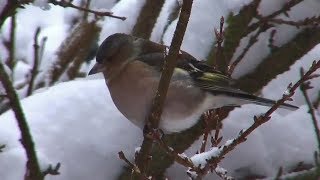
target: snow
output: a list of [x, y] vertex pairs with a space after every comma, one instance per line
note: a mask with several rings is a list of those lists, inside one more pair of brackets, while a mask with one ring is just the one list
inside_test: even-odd
[[145, 1], [146, 0], [121, 0], [110, 10], [114, 13], [113, 14], [126, 17], [127, 19], [124, 21], [118, 19], [106, 17], [104, 21], [100, 22], [101, 26], [102, 26], [102, 30], [100, 34], [99, 45], [106, 38], [111, 35], [115, 33], [130, 33], [133, 28], [137, 18], [139, 14], [139, 12], [143, 5]]
[[51, 6], [49, 5], [48, 0], [35, 0], [33, 3], [33, 5], [39, 7], [44, 10], [50, 10]]
[[[295, 83], [298, 80], [300, 76], [300, 67], [304, 68], [305, 71], [310, 67], [313, 61], [318, 60], [320, 59], [320, 44], [316, 46], [306, 54], [303, 57], [290, 67], [290, 70], [282, 74], [277, 76], [275, 79], [268, 83], [268, 85], [264, 87], [262, 93], [265, 97], [275, 99], [279, 98], [279, 95], [287, 89], [287, 85], [291, 82]], [[308, 90], [308, 92], [310, 99], [316, 99], [320, 88], [319, 78], [316, 78], [311, 80], [311, 85], [315, 88]], [[305, 101], [301, 91], [297, 91], [295, 95], [293, 97], [294, 101], [293, 103], [297, 105], [300, 105], [305, 104]], [[314, 73], [318, 74], [320, 73], [320, 69]]]
[[[270, 34], [273, 29], [276, 29], [277, 31], [274, 38], [275, 40], [274, 45], [279, 46], [284, 44], [294, 37], [302, 29], [298, 29], [292, 26], [284, 25], [275, 25], [275, 27], [265, 32], [260, 34], [258, 38], [258, 42], [255, 43], [247, 53], [244, 58], [239, 64], [234, 71], [232, 75], [233, 78], [238, 78], [250, 72], [262, 61], [267, 57], [270, 52], [268, 45]], [[276, 16], [281, 19], [288, 20], [297, 21], [303, 19], [307, 17], [311, 17], [316, 15], [320, 15], [320, 10], [319, 12], [320, 5], [319, 1], [315, 0], [308, 0], [300, 3], [296, 6], [291, 9], [288, 13], [290, 17], [288, 18], [283, 15]], [[279, 0], [263, 0], [260, 5], [259, 12], [264, 15], [267, 15], [282, 6], [280, 6], [285, 0], [277, 1]], [[246, 38], [242, 39], [240, 45], [237, 49], [232, 59], [233, 61], [238, 57], [242, 50], [246, 45], [252, 33]]]
[[163, 33], [165, 29], [166, 24], [167, 26], [169, 16], [173, 10], [174, 7], [176, 6], [177, 2], [176, 0], [166, 0], [164, 4], [158, 18], [154, 28], [153, 29], [150, 39], [152, 41], [159, 43], [161, 43]]
[[[220, 20], [221, 16], [227, 16], [229, 12], [226, 6], [223, 1], [201, 0], [203, 1], [194, 1], [190, 18], [181, 49], [187, 51], [195, 57], [201, 60], [206, 59], [206, 54], [210, 51], [211, 45], [215, 37], [214, 32], [214, 28], [219, 28]], [[173, 35], [174, 30], [176, 26], [177, 20], [175, 20], [168, 26], [167, 30], [164, 35], [163, 40], [165, 45], [170, 45]]]
[[[101, 75], [97, 75], [83, 79], [62, 83], [50, 88], [38, 89], [35, 94], [21, 101], [22, 106], [29, 124], [36, 146], [42, 169], [61, 161], [60, 175], [55, 177], [50, 176], [46, 179], [68, 180], [72, 179], [87, 180], [115, 179], [125, 165], [118, 157], [117, 153], [122, 150], [131, 161], [143, 138], [141, 131], [124, 118], [114, 106]], [[225, 156], [221, 164], [233, 177], [240, 177], [247, 172], [252, 172], [263, 175], [274, 176], [280, 166], [283, 166], [285, 171], [299, 162], [313, 164], [313, 153], [316, 149], [316, 141], [310, 115], [299, 90], [294, 97], [293, 104], [300, 106], [300, 110], [292, 111], [278, 111], [273, 114], [271, 120], [249, 136], [247, 141]], [[16, 57], [20, 60], [14, 70], [14, 79], [16, 84], [24, 81], [33, 63], [33, 38], [36, 27], [41, 27], [40, 39], [48, 37], [41, 65], [41, 70], [45, 70], [51, 63], [59, 46], [70, 30], [70, 22], [79, 15], [77, 11], [69, 8], [65, 9], [52, 5], [50, 11], [44, 11], [31, 5], [26, 5], [24, 9], [19, 10], [17, 16]], [[252, 0], [231, 0], [221, 1], [204, 0], [194, 2], [191, 17], [182, 48], [199, 59], [204, 59], [209, 51], [211, 45], [215, 38], [213, 29], [218, 28], [221, 16], [225, 17], [231, 12], [237, 13], [242, 5], [248, 4]], [[25, 171], [25, 153], [19, 142], [19, 133], [12, 111], [8, 111], [0, 116], [0, 145], [5, 144], [4, 152], [0, 153], [0, 180], [12, 180], [21, 179]], [[99, 38], [99, 43], [112, 34], [118, 32], [128, 33], [132, 30], [144, 0], [122, 0], [116, 3], [116, 0], [106, 2], [101, 0], [92, 0], [91, 4], [94, 9], [103, 8], [111, 11], [115, 15], [128, 17], [126, 21], [106, 17], [98, 23], [103, 28]], [[264, 97], [275, 99], [280, 98], [290, 82], [295, 82], [299, 77], [299, 68], [303, 66], [306, 70], [314, 60], [320, 59], [320, 44], [290, 67], [290, 70], [278, 76], [267, 85], [261, 92]], [[268, 108], [252, 105], [246, 105], [241, 108], [236, 108], [224, 122], [222, 131], [223, 141], [222, 145], [227, 145], [244, 130], [248, 128], [253, 122], [253, 116], [265, 112]], [[269, 52], [267, 46], [270, 30], [259, 35], [259, 41], [248, 53], [235, 71], [234, 77], [240, 77], [249, 72], [267, 56]], [[320, 3], [315, 0], [307, 0], [300, 4], [289, 12], [290, 19], [297, 20], [319, 13]], [[170, 11], [175, 2], [171, 0], [167, 0], [153, 30], [151, 39], [159, 42]], [[216, 156], [219, 151], [215, 147], [202, 154], [194, 155], [201, 145], [200, 139], [182, 155], [193, 156], [192, 161], [202, 166], [209, 157]], [[282, 45], [296, 35], [300, 30], [284, 25], [276, 25], [277, 32], [275, 36], [275, 45]], [[259, 12], [264, 15], [270, 14], [285, 2], [285, 0], [262, 0]], [[169, 179], [187, 179], [185, 168], [175, 164], [167, 172]], [[169, 46], [177, 20], [174, 20], [164, 34], [164, 43]], [[8, 40], [9, 35], [10, 19], [8, 19], [1, 28], [0, 39]], [[320, 88], [319, 80], [313, 80], [312, 84], [315, 88], [308, 91], [311, 99], [315, 99]], [[2, 43], [0, 43], [0, 53], [5, 60], [8, 55]], [[246, 44], [248, 38], [244, 38], [234, 58]], [[210, 174], [204, 179], [218, 179], [216, 175]], [[22, 89], [18, 94], [23, 95], [26, 90]], [[0, 0], [0, 11], [4, 4]], [[320, 115], [316, 114], [319, 120]], [[37, 0], [43, 2], [46, 0]]]
[[219, 155], [221, 151], [221, 149], [216, 147], [214, 147], [209, 150], [205, 152], [197, 154], [194, 155], [190, 158], [193, 163], [196, 167], [200, 167], [202, 168], [207, 164], [207, 160], [208, 160], [215, 157], [219, 156]]
[[[21, 101], [22, 106], [29, 124], [36, 146], [38, 155], [40, 155], [40, 163], [46, 165], [41, 168], [45, 168], [50, 164], [54, 165], [60, 161], [62, 165], [60, 171], [61, 175], [55, 177], [49, 176], [45, 179], [73, 179], [84, 180], [91, 179], [95, 180], [108, 179], [115, 179], [125, 163], [118, 159], [117, 153], [122, 150], [128, 158], [132, 158], [135, 147], [139, 146], [142, 139], [142, 134], [140, 130], [134, 126], [122, 116], [114, 106], [105, 86], [104, 80], [80, 80], [60, 84], [40, 93], [34, 95]], [[0, 144], [5, 144], [6, 146], [0, 156], [0, 180], [15, 180], [22, 179], [25, 165], [25, 158], [24, 151], [19, 142], [19, 131], [15, 122], [14, 114], [10, 111], [0, 116]], [[15, 171], [12, 171], [12, 167], [15, 167]]]

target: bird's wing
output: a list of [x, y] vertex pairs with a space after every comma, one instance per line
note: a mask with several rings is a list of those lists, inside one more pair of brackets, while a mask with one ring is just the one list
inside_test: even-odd
[[[180, 51], [176, 68], [175, 69], [175, 76], [180, 74], [184, 75], [188, 74], [195, 82], [200, 81], [205, 86], [216, 85], [218, 84], [222, 86], [229, 86], [233, 81], [232, 79], [211, 67], [204, 62], [198, 60], [191, 55], [184, 51]], [[143, 40], [141, 51], [138, 56], [137, 59], [151, 66], [158, 71], [162, 71], [163, 66], [165, 57], [165, 54], [169, 47], [162, 45], [158, 44], [151, 41], [147, 41]]]
[[[189, 54], [183, 51], [181, 51], [179, 55], [177, 64], [173, 78], [180, 80], [184, 78], [188, 80], [192, 79], [193, 84], [201, 89], [214, 95], [221, 95], [238, 98], [244, 100], [248, 102], [254, 103], [266, 106], [271, 106], [276, 102], [269, 99], [258, 97], [231, 86], [234, 81], [229, 77], [216, 70], [203, 62], [199, 61]], [[161, 73], [164, 62], [165, 57], [163, 48], [158, 48], [162, 46], [155, 46], [151, 53], [142, 53], [138, 56], [138, 60], [143, 62], [152, 67]], [[281, 107], [286, 108], [293, 110], [298, 108], [297, 107], [289, 104], [285, 104]]]

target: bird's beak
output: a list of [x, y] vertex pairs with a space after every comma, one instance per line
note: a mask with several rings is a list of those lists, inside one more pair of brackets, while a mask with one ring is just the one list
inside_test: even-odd
[[104, 69], [104, 68], [103, 64], [96, 63], [89, 72], [88, 75], [90, 75], [98, 73], [103, 71]]

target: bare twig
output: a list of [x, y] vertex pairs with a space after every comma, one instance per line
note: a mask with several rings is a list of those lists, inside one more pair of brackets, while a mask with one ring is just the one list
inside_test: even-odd
[[[184, 0], [179, 18], [177, 25], [168, 54], [165, 58], [165, 61], [158, 88], [154, 99], [148, 116], [146, 120], [147, 124], [146, 128], [147, 127], [156, 129], [158, 127], [162, 111], [170, 81], [175, 66], [176, 66], [178, 54], [180, 50], [180, 48], [186, 29], [190, 15], [191, 11], [192, 4], [193, 0]], [[139, 168], [142, 172], [145, 172], [147, 168], [144, 164], [151, 151], [153, 141], [145, 136], [143, 143], [142, 142], [141, 150], [137, 157], [136, 161]]]
[[0, 145], [0, 152], [3, 152], [3, 149], [7, 146], [5, 145]]
[[259, 22], [253, 23], [248, 27], [248, 31], [247, 34], [252, 32], [254, 31], [260, 26], [268, 22], [269, 20], [274, 18], [279, 15], [283, 13], [288, 16], [288, 14], [287, 12], [293, 7], [303, 1], [304, 0], [290, 0], [280, 9], [267, 16], [261, 17], [263, 16], [257, 15], [256, 17], [261, 20], [257, 21]]
[[27, 96], [30, 96], [32, 94], [34, 83], [35, 78], [38, 73], [39, 59], [39, 50], [38, 37], [41, 29], [40, 28], [39, 26], [36, 30], [34, 37], [34, 46], [33, 44], [34, 50], [34, 58], [33, 67], [31, 71], [31, 75], [29, 85], [27, 91]]
[[258, 41], [258, 37], [262, 32], [266, 31], [269, 27], [266, 25], [264, 26], [259, 28], [255, 34], [250, 37], [248, 42], [246, 46], [243, 50], [241, 54], [235, 59], [231, 65], [229, 65], [227, 74], [230, 76], [231, 76], [231, 75], [235, 69], [236, 67], [244, 57], [252, 46]]
[[[222, 138], [219, 137], [219, 132], [220, 132], [219, 128], [220, 128], [219, 124], [220, 118], [219, 118], [217, 110], [209, 110], [203, 114], [204, 122], [206, 124], [204, 130], [202, 143], [199, 152], [201, 153], [205, 151], [208, 138], [209, 134], [211, 137], [211, 146], [215, 146], [220, 143], [220, 142]], [[216, 136], [212, 137], [211, 132], [213, 125], [214, 123], [215, 125], [215, 135]]]
[[312, 26], [310, 27], [318, 26], [320, 22], [320, 16], [314, 16], [314, 17], [303, 19], [305, 20], [295, 21], [286, 20], [278, 18], [269, 19], [268, 21], [269, 23], [280, 24], [284, 24], [294, 26], [297, 28], [299, 28], [303, 26]]
[[[66, 70], [71, 79], [73, 79], [76, 75], [82, 62], [83, 62], [90, 49], [91, 43], [95, 40], [96, 36], [100, 31], [100, 27], [97, 26], [96, 21], [89, 22], [85, 20], [83, 20], [76, 25], [76, 26], [64, 41], [59, 48], [56, 59], [53, 63], [48, 73], [48, 77], [47, 82], [51, 85], [58, 81]], [[40, 86], [42, 85], [37, 85]]]
[[14, 69], [15, 59], [15, 37], [16, 21], [16, 17], [15, 13], [11, 16], [10, 27], [10, 34], [9, 38], [8, 47], [9, 54], [8, 58], [6, 62], [7, 66], [12, 70]]
[[[91, 0], [87, 0], [85, 3], [85, 8], [88, 9], [89, 9], [91, 2]], [[86, 11], [84, 11], [83, 16], [83, 20], [86, 20], [88, 18], [88, 14], [90, 14]]]
[[284, 93], [282, 98], [275, 103], [266, 113], [258, 117], [254, 116], [254, 122], [248, 129], [240, 131], [239, 135], [235, 139], [226, 141], [226, 144], [218, 148], [214, 148], [210, 150], [213, 155], [212, 158], [208, 159], [207, 162], [199, 175], [201, 176], [205, 175], [212, 166], [216, 166], [226, 154], [234, 149], [237, 145], [242, 143], [246, 141], [248, 134], [249, 136], [252, 132], [263, 124], [267, 122], [271, 119], [271, 114], [285, 102], [285, 101], [292, 100], [291, 98], [294, 94], [297, 88], [305, 82], [310, 80], [311, 79], [317, 77], [314, 75], [312, 75], [316, 70], [320, 68], [320, 59], [318, 62], [314, 61], [312, 65], [306, 73], [293, 85], [291, 83], [288, 85], [288, 89], [286, 93]]
[[[302, 92], [306, 102], [309, 109], [309, 111], [308, 111], [311, 116], [311, 119], [313, 124], [316, 137], [318, 144], [318, 152], [320, 152], [320, 131], [317, 119], [315, 113], [314, 108], [308, 95], [307, 90], [311, 89], [312, 88], [310, 84], [310, 81], [306, 82], [304, 82], [300, 87], [300, 89]], [[304, 72], [303, 68], [301, 68], [300, 71], [300, 75], [303, 76]]]
[[280, 178], [283, 174], [283, 169], [281, 166], [278, 170], [278, 171], [276, 175], [275, 180], [280, 180]]
[[95, 14], [97, 16], [106, 16], [118, 19], [125, 20], [126, 20], [126, 17], [122, 17], [113, 15], [113, 13], [111, 12], [105, 12], [92, 10], [84, 7], [80, 7], [75, 5], [70, 2], [72, 1], [60, 0], [61, 1], [53, 0], [49, 0], [49, 3], [51, 3], [55, 5], [58, 5], [62, 7], [68, 7], [80, 10], [81, 11], [82, 11]]
[[60, 174], [59, 170], [61, 166], [61, 163], [57, 163], [54, 167], [52, 165], [48, 165], [50, 166], [43, 172], [43, 176], [45, 176], [49, 174], [50, 175], [58, 175]]
[[318, 91], [318, 95], [316, 99], [313, 103], [313, 105], [316, 109], [319, 108], [320, 104], [320, 91]]
[[36, 153], [35, 148], [35, 146], [30, 133], [29, 127], [26, 120], [17, 95], [7, 73], [6, 72], [3, 65], [0, 60], [0, 79], [5, 90], [6, 90], [7, 96], [10, 102], [10, 105], [14, 113], [20, 130], [21, 136], [21, 143], [23, 146], [26, 152], [27, 158], [27, 171], [25, 176], [30, 179], [37, 180], [43, 180], [43, 176], [41, 172]]
[[270, 36], [268, 42], [268, 46], [270, 49], [272, 53], [277, 47], [278, 49], [278, 47], [274, 45], [274, 38], [277, 31], [278, 30], [274, 29], [272, 30], [271, 31]]
[[216, 48], [216, 57], [214, 62], [213, 63], [214, 68], [221, 70], [223, 68], [219, 65], [224, 62], [223, 53], [223, 49], [222, 44], [224, 40], [224, 19], [223, 15], [220, 19], [220, 21], [219, 32], [215, 27], [215, 34], [217, 47]]
[[168, 154], [174, 158], [176, 162], [186, 167], [188, 167], [195, 171], [198, 171], [199, 169], [198, 167], [194, 166], [194, 165], [190, 159], [186, 155], [177, 153], [174, 149], [167, 145], [162, 139], [162, 133], [159, 132], [159, 130], [154, 130], [151, 135], [153, 140], [155, 140]]
[[0, 13], [0, 29], [4, 22], [8, 17], [13, 15], [14, 14], [15, 14], [17, 8], [21, 7], [24, 3], [25, 4], [32, 2], [32, 0], [19, 0], [21, 1], [15, 0], [8, 0], [6, 4]]
[[[132, 163], [128, 160], [123, 152], [124, 151], [120, 151], [119, 153], [118, 151], [118, 155], [121, 160], [122, 160], [128, 165], [132, 172], [133, 173], [137, 174], [139, 177], [139, 179], [144, 180], [150, 180], [145, 174], [141, 173], [140, 169], [139, 168], [136, 164]], [[132, 173], [131, 176], [133, 175]]]
[[[49, 0], [48, 2], [52, 4], [61, 6], [62, 7], [68, 7], [80, 10], [81, 11], [82, 11], [95, 14], [97, 16], [106, 16], [118, 19], [125, 20], [126, 20], [126, 17], [116, 16], [111, 12], [103, 12], [97, 11], [82, 7], [77, 6], [73, 4], [72, 5], [72, 1], [62, 0]], [[28, 4], [33, 2], [33, 0], [8, 0], [7, 3], [0, 14], [0, 29], [7, 17], [8, 17], [15, 13], [16, 9], [19, 8], [23, 7], [23, 5]]]

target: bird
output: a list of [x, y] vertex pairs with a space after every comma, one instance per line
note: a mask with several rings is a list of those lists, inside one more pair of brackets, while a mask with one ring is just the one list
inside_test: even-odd
[[[168, 47], [154, 42], [127, 34], [121, 33], [116, 33], [109, 36], [102, 42], [97, 51], [96, 56], [96, 62], [87, 75], [90, 75], [102, 72], [104, 76], [106, 84], [112, 99], [118, 110], [130, 121], [137, 126], [143, 129], [146, 123], [146, 117], [148, 114], [159, 83]], [[199, 61], [187, 52], [180, 50], [176, 66], [170, 82], [159, 125], [159, 128], [166, 133], [171, 133], [180, 132], [189, 128], [196, 124], [200, 117], [205, 111], [226, 106], [238, 106], [251, 103], [266, 106], [273, 106], [276, 102], [272, 100], [256, 96], [234, 87], [235, 81], [231, 78], [218, 71], [213, 67], [208, 65], [203, 61]], [[287, 109], [292, 110], [298, 109], [298, 107], [290, 104], [284, 104], [280, 107]]]

